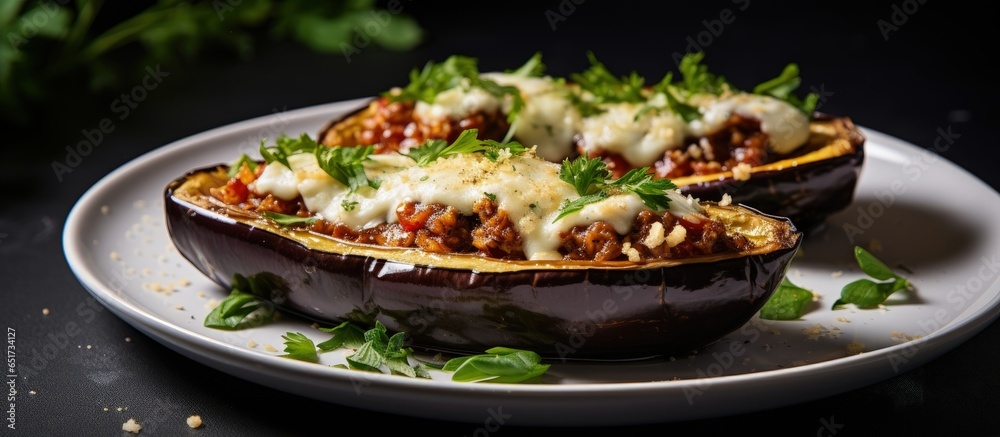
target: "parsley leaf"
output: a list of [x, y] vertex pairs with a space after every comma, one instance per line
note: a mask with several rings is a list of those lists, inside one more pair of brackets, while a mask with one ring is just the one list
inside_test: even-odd
[[794, 284], [786, 277], [778, 287], [775, 292], [763, 306], [760, 311], [760, 318], [772, 320], [792, 320], [799, 319], [806, 305], [813, 300], [813, 293], [809, 290], [798, 286]]
[[[242, 291], [234, 287], [231, 291], [229, 296], [225, 299], [207, 315], [203, 323], [205, 327], [220, 329], [233, 330], [260, 325], [270, 319], [262, 313], [271, 313], [271, 307], [264, 304], [256, 295]], [[259, 317], [250, 317], [252, 313], [262, 315]]]
[[284, 226], [293, 226], [302, 224], [307, 225], [312, 225], [318, 219], [315, 217], [301, 217], [293, 215], [289, 215], [268, 211], [264, 211], [262, 214], [266, 217], [272, 220], [279, 225]]
[[494, 140], [484, 140], [480, 143], [484, 148], [484, 155], [491, 161], [496, 162], [500, 160], [501, 154], [504, 150], [512, 156], [519, 156], [524, 154], [528, 149], [520, 143], [515, 141], [511, 141], [504, 143], [498, 142]]
[[854, 251], [857, 262], [862, 271], [874, 279], [887, 282], [876, 282], [869, 279], [860, 279], [847, 284], [842, 288], [841, 296], [833, 305], [833, 309], [848, 304], [854, 304], [860, 308], [873, 308], [884, 302], [891, 295], [899, 291], [908, 291], [912, 289], [912, 284], [905, 278], [895, 273], [880, 260], [860, 246], [855, 246]]
[[388, 92], [382, 94], [389, 98], [391, 102], [420, 101], [428, 103], [433, 103], [437, 95], [445, 91], [460, 87], [466, 88], [477, 87], [482, 89], [498, 98], [503, 99], [508, 96], [512, 99], [512, 106], [508, 116], [508, 121], [513, 123], [525, 104], [519, 90], [513, 86], [503, 86], [493, 81], [481, 78], [478, 68], [478, 61], [474, 58], [464, 56], [454, 55], [440, 63], [428, 62], [422, 70], [413, 69], [410, 74], [410, 83], [398, 93]]
[[443, 371], [453, 372], [452, 380], [462, 382], [516, 383], [526, 381], [540, 376], [546, 372], [550, 366], [549, 364], [541, 364], [541, 357], [536, 352], [500, 347], [496, 347], [487, 350], [485, 354], [460, 357], [451, 359], [442, 367]]
[[815, 93], [809, 93], [802, 101], [792, 93], [800, 86], [801, 82], [798, 65], [793, 63], [787, 65], [779, 76], [764, 82], [754, 87], [752, 92], [755, 94], [768, 95], [785, 101], [797, 108], [808, 116], [812, 116], [814, 110], [818, 102], [819, 96]]
[[571, 213], [578, 211], [588, 204], [599, 202], [612, 195], [622, 194], [632, 192], [639, 196], [646, 206], [654, 210], [660, 210], [669, 208], [669, 197], [666, 191], [675, 189], [676, 185], [668, 179], [653, 179], [648, 167], [632, 169], [620, 178], [613, 181], [607, 182], [611, 175], [603, 161], [599, 158], [589, 158], [584, 155], [573, 160], [564, 159], [559, 175], [561, 180], [573, 185], [580, 197], [571, 201], [564, 202], [554, 222]]
[[679, 86], [686, 96], [701, 93], [706, 93], [718, 95], [733, 88], [726, 80], [723, 76], [719, 76], [709, 72], [707, 66], [701, 63], [705, 56], [705, 52], [687, 53], [681, 60], [679, 64], [679, 70], [682, 76], [682, 80]]
[[303, 133], [297, 138], [288, 137], [284, 133], [275, 140], [275, 146], [265, 147], [266, 139], [262, 140], [259, 150], [262, 156], [268, 164], [278, 161], [286, 167], [290, 168], [287, 158], [293, 154], [304, 153], [311, 153], [318, 148], [317, 143], [307, 134]]
[[456, 140], [449, 145], [445, 140], [429, 140], [419, 147], [411, 148], [406, 155], [415, 161], [420, 166], [425, 166], [435, 161], [440, 158], [452, 155], [478, 152], [483, 150], [481, 143], [477, 138], [478, 133], [478, 129], [469, 129], [462, 132]]
[[316, 363], [318, 358], [316, 347], [312, 340], [307, 337], [303, 334], [298, 332], [288, 332], [283, 336], [285, 347], [284, 351], [288, 354], [282, 356], [288, 358]]
[[363, 330], [350, 322], [344, 322], [337, 326], [332, 328], [318, 328], [322, 331], [334, 334], [331, 339], [318, 344], [317, 347], [323, 351], [328, 351], [343, 347], [355, 348], [360, 347], [365, 343], [364, 332]]
[[420, 166], [425, 166], [441, 158], [453, 155], [484, 152], [486, 157], [494, 162], [498, 161], [503, 150], [507, 151], [512, 155], [523, 155], [528, 150], [518, 142], [501, 143], [493, 140], [481, 140], [477, 139], [478, 129], [468, 129], [463, 131], [453, 143], [449, 144], [443, 140], [430, 140], [419, 146], [410, 149], [406, 155], [415, 161]]
[[229, 166], [229, 170], [227, 174], [227, 177], [231, 178], [237, 175], [244, 164], [246, 164], [251, 171], [256, 170], [257, 164], [252, 158], [245, 154], [241, 154], [241, 155], [234, 163]]
[[581, 89], [590, 93], [593, 97], [595, 103], [638, 102], [643, 102], [647, 99], [643, 94], [643, 87], [645, 80], [634, 71], [627, 76], [617, 77], [608, 70], [605, 65], [597, 60], [593, 52], [588, 52], [587, 55], [591, 65], [588, 69], [580, 73], [571, 74], [571, 79], [579, 85]]
[[363, 163], [374, 151], [374, 146], [354, 147], [347, 147], [336, 146], [332, 147], [316, 147], [315, 153], [319, 167], [336, 180], [349, 188], [352, 193], [363, 187], [379, 188], [381, 181], [377, 178], [373, 180], [368, 179]]
[[542, 56], [541, 52], [535, 52], [524, 65], [515, 70], [507, 70], [506, 73], [517, 76], [524, 77], [541, 77], [544, 73], [546, 67], [542, 62]]

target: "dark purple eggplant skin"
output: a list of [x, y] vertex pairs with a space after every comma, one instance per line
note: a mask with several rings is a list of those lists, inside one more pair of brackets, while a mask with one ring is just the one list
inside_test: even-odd
[[572, 270], [543, 269], [496, 273], [405, 263], [365, 256], [339, 254], [312, 249], [296, 241], [264, 229], [226, 218], [174, 196], [172, 191], [184, 181], [181, 177], [165, 189], [165, 213], [167, 229], [178, 251], [199, 270], [228, 291], [236, 274], [248, 277], [267, 276], [274, 288], [268, 297], [279, 309], [325, 325], [334, 325], [349, 320], [369, 329], [377, 319], [391, 332], [406, 332], [409, 344], [416, 349], [458, 354], [476, 354], [497, 346], [531, 350], [550, 360], [626, 360], [683, 354], [705, 346], [740, 328], [754, 316], [778, 286], [803, 238], [791, 223], [789, 244], [771, 252], [711, 261], [631, 270], [593, 268]]

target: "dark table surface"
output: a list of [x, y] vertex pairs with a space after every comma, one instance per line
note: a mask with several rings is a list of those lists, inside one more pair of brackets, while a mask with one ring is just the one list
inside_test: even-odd
[[[960, 142], [941, 155], [996, 188], [1000, 186], [993, 140], [997, 137], [996, 80], [986, 61], [996, 55], [995, 26], [988, 11], [954, 2], [905, 0], [850, 6], [840, 2], [769, 4], [756, 1], [710, 2], [653, 10], [628, 2], [552, 0], [517, 9], [496, 2], [476, 12], [459, 5], [402, 3], [427, 31], [426, 41], [413, 51], [397, 53], [370, 46], [350, 56], [318, 54], [293, 43], [268, 43], [247, 61], [215, 56], [202, 62], [161, 66], [171, 74], [81, 165], [59, 183], [49, 164], [108, 112], [109, 97], [80, 102], [52, 102], [52, 112], [31, 132], [15, 130], [14, 141], [3, 141], [0, 217], [0, 323], [17, 331], [17, 349], [26, 353], [47, 341], [45, 336], [79, 316], [74, 309], [89, 296], [68, 268], [60, 239], [68, 212], [78, 198], [104, 175], [146, 152], [201, 131], [273, 112], [372, 95], [404, 82], [412, 67], [456, 53], [478, 57], [483, 71], [515, 67], [537, 50], [543, 52], [550, 74], [563, 75], [586, 67], [586, 50], [593, 50], [611, 69], [634, 70], [655, 80], [676, 68], [671, 54], [687, 50], [694, 40], [707, 54], [706, 63], [738, 85], [749, 86], [775, 75], [784, 64], [795, 61], [801, 68], [804, 87], [825, 90], [824, 112], [850, 116], [857, 124], [929, 149], [941, 128], [960, 134]], [[27, 435], [118, 435], [127, 417], [164, 418], [144, 435], [297, 435], [346, 432], [348, 423], [383, 431], [428, 431], [440, 435], [474, 435], [477, 425], [389, 415], [316, 401], [251, 383], [188, 359], [145, 336], [108, 311], [100, 311], [81, 333], [100, 353], [72, 349], [36, 374], [17, 381], [16, 433]], [[802, 403], [743, 415], [692, 421], [622, 427], [625, 432], [669, 434], [680, 432], [718, 433], [752, 431], [799, 435], [918, 434], [991, 435], [1000, 433], [1000, 326], [993, 324], [965, 343], [921, 367], [860, 389]], [[553, 430], [519, 427], [513, 420], [497, 433], [539, 435]], [[199, 430], [188, 430], [182, 419], [192, 412], [201, 413], [207, 425]], [[92, 377], [95, 371], [127, 375], [111, 385], [97, 384]]]

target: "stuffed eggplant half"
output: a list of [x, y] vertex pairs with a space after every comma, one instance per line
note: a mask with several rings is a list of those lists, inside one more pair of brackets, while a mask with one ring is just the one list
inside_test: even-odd
[[306, 136], [279, 139], [274, 146], [261, 148], [262, 162], [241, 157], [235, 164], [207, 167], [177, 178], [164, 190], [168, 230], [179, 252], [210, 278], [226, 288], [245, 278], [257, 279], [253, 293], [287, 311], [326, 324], [352, 321], [370, 327], [378, 320], [390, 330], [406, 333], [413, 347], [454, 353], [478, 353], [495, 346], [532, 350], [549, 359], [632, 359], [683, 353], [710, 344], [746, 323], [776, 290], [803, 238], [791, 221], [727, 202], [702, 202], [680, 193], [668, 179], [656, 179], [649, 168], [639, 168], [615, 178], [603, 160], [581, 157], [558, 164], [538, 157], [535, 148], [477, 138], [477, 130], [466, 130], [453, 143], [433, 139], [402, 154], [374, 154], [374, 147], [325, 147]]
[[539, 157], [555, 162], [579, 156], [603, 159], [614, 176], [620, 176], [635, 168], [649, 167], [655, 177], [671, 179], [683, 192], [705, 200], [721, 200], [724, 194], [764, 212], [791, 218], [800, 229], [812, 227], [852, 202], [863, 159], [864, 137], [849, 119], [814, 112], [820, 96], [812, 92], [801, 99], [792, 92], [801, 84], [795, 64], [788, 65], [778, 77], [755, 86], [752, 91], [742, 91], [721, 77], [710, 73], [702, 63], [703, 54], [688, 55], [679, 63], [680, 77], [676, 80], [671, 72], [657, 84], [649, 84], [634, 72], [621, 78], [613, 74], [591, 54], [591, 68], [565, 78], [546, 76], [538, 53], [523, 66], [514, 71], [479, 73], [475, 59], [455, 56], [413, 72], [408, 86], [391, 89], [358, 111], [331, 121], [319, 133], [319, 142], [329, 146], [373, 145], [376, 153], [402, 152], [431, 138], [452, 141], [465, 129], [478, 129], [482, 139], [515, 140], [536, 148]]

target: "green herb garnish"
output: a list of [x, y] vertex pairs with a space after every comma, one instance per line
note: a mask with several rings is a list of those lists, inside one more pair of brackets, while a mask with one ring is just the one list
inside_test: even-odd
[[256, 295], [244, 292], [237, 288], [233, 288], [229, 296], [225, 299], [207, 315], [203, 323], [205, 327], [220, 329], [233, 330], [260, 325], [269, 319], [269, 314], [265, 314], [261, 317], [248, 317], [260, 309], [265, 313], [270, 309]]
[[610, 196], [631, 192], [637, 194], [647, 207], [656, 210], [668, 209], [670, 200], [667, 191], [677, 188], [669, 179], [653, 179], [648, 167], [632, 169], [620, 178], [609, 182], [610, 174], [601, 158], [589, 158], [582, 156], [572, 160], [564, 159], [560, 172], [560, 179], [573, 185], [580, 197], [574, 200], [565, 202], [560, 209], [560, 213], [553, 221], [557, 221], [568, 214], [578, 211], [589, 204], [598, 202]]
[[813, 300], [813, 293], [809, 290], [805, 289], [794, 284], [786, 277], [778, 287], [775, 292], [760, 310], [760, 318], [772, 320], [792, 320], [800, 318], [807, 304]]
[[854, 251], [857, 262], [862, 271], [880, 283], [869, 279], [860, 279], [845, 285], [842, 289], [840, 298], [833, 305], [833, 309], [846, 304], [854, 304], [860, 308], [873, 308], [884, 302], [891, 295], [898, 291], [911, 290], [913, 286], [908, 280], [892, 271], [891, 269], [869, 252], [859, 246], [855, 246]]
[[772, 79], [764, 82], [754, 87], [752, 92], [755, 94], [768, 95], [785, 101], [797, 108], [808, 116], [812, 116], [819, 99], [819, 95], [811, 92], [803, 99], [800, 99], [792, 93], [800, 86], [801, 81], [797, 64], [792, 63], [786, 66], [778, 77]]
[[359, 203], [358, 201], [349, 201], [346, 199], [344, 199], [341, 204], [341, 205], [344, 210], [349, 212], [354, 210], [355, 208]]
[[312, 340], [306, 337], [304, 334], [296, 332], [289, 332], [281, 336], [284, 341], [286, 355], [282, 356], [288, 358], [315, 363], [319, 361], [316, 347]]
[[571, 79], [580, 86], [582, 90], [586, 91], [592, 95], [595, 103], [638, 102], [642, 102], [646, 100], [642, 90], [645, 80], [634, 71], [625, 76], [617, 77], [608, 70], [605, 65], [597, 60], [593, 52], [588, 52], [587, 55], [591, 65], [588, 69], [580, 73], [571, 74]]
[[433, 103], [437, 95], [445, 91], [460, 87], [466, 88], [475, 87], [480, 88], [502, 100], [508, 95], [512, 100], [512, 106], [508, 116], [508, 121], [513, 122], [523, 107], [524, 102], [519, 90], [512, 86], [503, 86], [491, 80], [481, 78], [478, 68], [478, 62], [475, 58], [453, 55], [440, 63], [428, 62], [422, 70], [413, 69], [410, 74], [410, 83], [397, 94], [390, 92], [383, 93], [393, 102], [408, 101], [422, 101], [428, 103]]
[[231, 178], [237, 175], [244, 164], [246, 164], [251, 171], [255, 171], [257, 166], [256, 162], [246, 154], [242, 154], [234, 163], [229, 166], [229, 170], [227, 174], [227, 177]]
[[476, 355], [454, 358], [446, 362], [442, 369], [444, 371], [453, 372], [452, 381], [469, 382], [516, 383], [526, 381], [540, 376], [546, 372], [550, 366], [549, 364], [541, 364], [541, 358], [536, 352], [500, 347], [487, 349], [485, 354]]
[[728, 83], [724, 77], [709, 72], [707, 66], [701, 63], [705, 56], [704, 52], [686, 54], [681, 60], [679, 64], [679, 70], [681, 74], [681, 83], [677, 86], [686, 96], [690, 96], [694, 94], [706, 93], [718, 95], [734, 88]]
[[344, 322], [337, 326], [332, 328], [318, 328], [322, 331], [334, 334], [331, 339], [320, 343], [316, 346], [323, 351], [328, 351], [343, 347], [354, 348], [361, 347], [365, 342], [365, 331], [350, 322]]
[[495, 202], [497, 197], [496, 196], [495, 194], [487, 192], [484, 192], [484, 194], [491, 202]]
[[435, 161], [440, 158], [452, 155], [478, 152], [483, 150], [481, 145], [481, 141], [477, 139], [478, 129], [470, 129], [462, 132], [454, 142], [449, 144], [444, 140], [429, 140], [420, 146], [410, 149], [406, 155], [415, 161], [420, 166], [425, 166]]
[[457, 139], [450, 144], [443, 140], [429, 140], [420, 146], [411, 148], [406, 155], [415, 161], [420, 166], [425, 166], [441, 158], [453, 155], [483, 152], [486, 157], [494, 162], [499, 160], [501, 151], [506, 150], [513, 156], [523, 154], [528, 150], [518, 142], [501, 143], [493, 140], [481, 140], [477, 139], [478, 129], [467, 129], [461, 133]]
[[515, 70], [505, 70], [506, 73], [516, 76], [525, 77], [540, 77], [544, 74], [545, 66], [542, 62], [542, 56], [541, 52], [535, 52], [522, 66]]
[[352, 193], [363, 187], [378, 189], [381, 183], [379, 179], [368, 179], [363, 163], [374, 151], [374, 146], [354, 147], [347, 147], [335, 146], [333, 147], [316, 147], [315, 154], [319, 167], [336, 180], [349, 188]]
[[266, 139], [262, 140], [259, 151], [267, 163], [279, 162], [288, 168], [291, 168], [287, 159], [290, 155], [301, 153], [312, 153], [320, 146], [307, 134], [303, 133], [297, 138], [289, 137], [283, 134], [276, 139], [275, 146], [265, 147]]
[[268, 211], [264, 211], [262, 214], [279, 225], [284, 226], [311, 225], [316, 222], [317, 218], [315, 217], [301, 217], [293, 215], [289, 215]]

